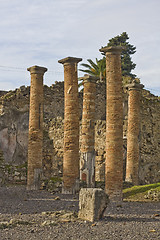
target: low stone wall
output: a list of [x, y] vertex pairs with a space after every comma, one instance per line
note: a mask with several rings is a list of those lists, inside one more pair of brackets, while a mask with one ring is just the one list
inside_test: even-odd
[[26, 161], [25, 163], [21, 165], [9, 164], [6, 163], [3, 157], [3, 153], [0, 149], [0, 186], [2, 186], [6, 183], [9, 182], [16, 183], [21, 182], [26, 183], [27, 173], [26, 168], [27, 170], [27, 165]]

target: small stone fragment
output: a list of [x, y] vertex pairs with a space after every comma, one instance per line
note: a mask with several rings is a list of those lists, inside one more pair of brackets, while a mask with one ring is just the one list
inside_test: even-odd
[[47, 213], [46, 212], [42, 212], [41, 215], [46, 215]]
[[122, 206], [123, 205], [119, 204], [118, 203], [117, 208], [122, 208]]
[[159, 217], [160, 215], [160, 214], [154, 214], [155, 217]]
[[60, 197], [58, 196], [53, 199], [55, 200], [60, 200]]
[[91, 226], [94, 227], [92, 226], [96, 226], [96, 224], [94, 222]]
[[155, 229], [151, 229], [151, 230], [148, 231], [150, 232], [156, 232], [156, 230]]

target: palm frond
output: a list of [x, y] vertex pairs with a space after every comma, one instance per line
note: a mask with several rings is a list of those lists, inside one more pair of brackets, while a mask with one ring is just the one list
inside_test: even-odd
[[87, 59], [87, 60], [94, 69], [98, 70], [98, 66], [90, 59]]
[[90, 69], [92, 67], [88, 64], [82, 63], [83, 64], [79, 64], [82, 66]]
[[94, 75], [93, 71], [89, 70], [85, 69], [87, 70], [79, 69], [81, 71], [87, 73], [91, 75]]

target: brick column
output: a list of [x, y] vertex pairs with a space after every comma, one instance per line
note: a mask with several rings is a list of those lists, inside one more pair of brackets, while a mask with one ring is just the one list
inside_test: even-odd
[[106, 97], [107, 95], [106, 110], [106, 152], [105, 175], [105, 189], [111, 200], [120, 201], [122, 200], [122, 195], [123, 173], [123, 109], [122, 90], [122, 86], [121, 63], [121, 54], [122, 48], [117, 46], [118, 47], [105, 47], [99, 50], [106, 54], [106, 78], [107, 90]]
[[83, 89], [83, 103], [82, 124], [82, 140], [81, 145], [80, 166], [80, 179], [85, 182], [86, 182], [88, 188], [89, 187], [94, 187], [95, 185], [95, 157], [94, 144], [95, 138], [94, 140], [95, 134], [94, 130], [95, 120], [95, 106], [96, 86], [96, 78], [92, 76], [85, 74], [84, 77], [80, 78], [83, 80], [84, 91]]
[[65, 100], [64, 123], [64, 146], [63, 167], [63, 186], [62, 193], [74, 194], [75, 192], [79, 190], [79, 109], [78, 88], [77, 65], [77, 64], [83, 59], [79, 58], [68, 57], [63, 59], [58, 61], [58, 62], [63, 64], [64, 66], [64, 90]]
[[128, 106], [128, 121], [127, 140], [127, 154], [126, 173], [126, 181], [131, 183], [134, 185], [138, 185], [139, 161], [139, 142], [138, 137], [139, 139], [140, 125], [140, 106], [141, 90], [144, 86], [141, 84], [139, 84], [135, 79], [132, 83], [126, 86], [127, 87], [129, 91]]
[[29, 126], [29, 130], [28, 151], [28, 166], [27, 185], [27, 190], [38, 190], [40, 186], [40, 177], [42, 170], [42, 159], [43, 137], [43, 76], [44, 74], [47, 70], [47, 68], [37, 66], [33, 66], [29, 68], [26, 70], [30, 71], [31, 77], [30, 98], [30, 105]]

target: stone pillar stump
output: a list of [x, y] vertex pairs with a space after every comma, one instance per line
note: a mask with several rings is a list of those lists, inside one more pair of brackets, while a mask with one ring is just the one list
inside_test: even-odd
[[63, 59], [58, 61], [58, 62], [63, 64], [64, 68], [64, 95], [65, 99], [64, 120], [64, 145], [63, 166], [63, 184], [62, 193], [74, 194], [75, 192], [79, 190], [79, 109], [78, 88], [77, 65], [82, 59], [80, 58], [68, 57]]
[[105, 210], [109, 201], [108, 197], [105, 192], [101, 189], [97, 188], [81, 188], [79, 195], [79, 210], [78, 217], [84, 220], [90, 221], [92, 222], [100, 220], [103, 216]]
[[127, 153], [126, 172], [126, 182], [130, 182], [134, 185], [138, 185], [139, 183], [138, 179], [139, 179], [138, 175], [139, 171], [139, 158], [140, 160], [139, 151], [139, 142], [140, 122], [140, 108], [141, 90], [144, 86], [134, 80], [132, 83], [126, 86], [127, 87], [129, 91], [128, 106], [128, 121], [127, 140]]
[[80, 167], [80, 179], [86, 183], [87, 187], [94, 187], [95, 185], [95, 153], [94, 149], [95, 135], [95, 107], [96, 87], [96, 78], [92, 76], [85, 74], [84, 77], [80, 78], [83, 80], [84, 91], [83, 89], [83, 103], [82, 124], [82, 132], [81, 137], [82, 135], [81, 144]]
[[28, 163], [27, 182], [27, 190], [38, 190], [40, 186], [40, 176], [42, 172], [42, 161], [43, 139], [43, 76], [44, 74], [47, 70], [47, 68], [37, 66], [33, 66], [27, 69], [30, 72], [31, 76], [30, 97], [30, 101], [29, 122], [29, 130], [28, 151]]
[[99, 50], [106, 54], [106, 80], [107, 90], [106, 97], [107, 95], [106, 110], [106, 151], [105, 174], [105, 188], [106, 192], [109, 196], [112, 201], [121, 201], [122, 199], [123, 170], [123, 109], [122, 86], [121, 62], [121, 55], [122, 47], [116, 46], [114, 47], [105, 47]]

